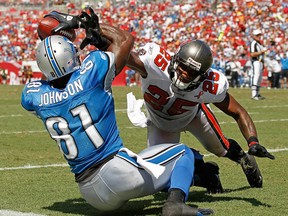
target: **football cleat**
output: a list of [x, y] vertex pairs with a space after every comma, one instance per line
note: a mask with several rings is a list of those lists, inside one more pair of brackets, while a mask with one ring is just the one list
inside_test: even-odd
[[195, 168], [193, 181], [193, 185], [196, 186], [203, 187], [207, 189], [207, 193], [211, 194], [222, 193], [223, 193], [223, 190], [219, 175], [219, 168], [217, 164], [217, 163], [209, 161], [205, 163], [202, 159], [200, 160], [196, 159], [195, 162]]
[[214, 162], [209, 161], [205, 163], [206, 166], [210, 171], [213, 176], [214, 174], [214, 178], [211, 178], [210, 184], [207, 187], [207, 193], [212, 194], [223, 193], [224, 191], [220, 180], [219, 173], [219, 166]]
[[172, 189], [168, 192], [168, 196], [167, 200], [163, 206], [162, 211], [162, 216], [199, 216], [199, 215], [203, 216], [215, 214], [213, 210], [208, 208], [202, 209], [204, 208], [199, 209], [194, 207], [188, 206], [190, 205], [185, 204], [185, 195], [183, 191], [175, 188], [176, 189]]
[[211, 209], [207, 208], [198, 208], [192, 207], [183, 203], [180, 202], [166, 201], [162, 209], [162, 216], [195, 216], [202, 215], [204, 216], [209, 215], [213, 215], [214, 213], [215, 212]]
[[266, 98], [264, 96], [263, 98], [260, 94], [258, 95], [253, 97], [250, 99], [257, 100], [262, 100]]
[[241, 158], [240, 163], [241, 166], [251, 187], [261, 188], [263, 184], [263, 178], [259, 169], [256, 161], [254, 157], [254, 156], [245, 153], [243, 157]]

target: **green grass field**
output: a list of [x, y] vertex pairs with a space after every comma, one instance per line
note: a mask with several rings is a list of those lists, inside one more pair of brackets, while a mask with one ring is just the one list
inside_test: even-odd
[[[45, 215], [61, 216], [66, 215], [72, 216], [89, 215], [161, 215], [161, 209], [166, 197], [166, 193], [160, 193], [155, 195], [129, 201], [119, 212], [104, 214], [91, 207], [82, 199], [73, 175], [70, 171], [58, 149], [57, 145], [45, 131], [41, 121], [22, 109], [20, 101], [22, 86], [6, 86], [0, 85], [0, 208], [0, 216], [9, 215], [5, 210], [17, 211]], [[260, 189], [250, 188], [240, 166], [224, 158], [218, 158], [209, 154], [190, 134], [183, 134], [181, 141], [190, 146], [200, 150], [206, 156], [204, 160], [212, 160], [218, 163], [220, 167], [221, 177], [225, 193], [214, 195], [208, 195], [203, 188], [192, 187], [188, 203], [192, 206], [213, 208], [217, 216], [280, 216], [288, 215], [288, 166], [287, 162], [288, 154], [288, 90], [269, 90], [263, 89], [261, 93], [268, 99], [261, 101], [250, 100], [250, 89], [230, 89], [230, 93], [248, 110], [256, 124], [260, 142], [277, 157], [274, 161], [263, 158], [257, 159], [260, 168], [264, 178], [264, 187]], [[146, 129], [132, 127], [126, 114], [126, 94], [132, 90], [138, 99], [142, 96], [139, 87], [113, 87], [117, 113], [118, 125], [120, 129], [122, 138], [126, 146], [137, 153], [146, 146]], [[234, 137], [246, 151], [248, 148], [246, 143], [233, 119], [225, 115], [212, 106], [224, 132], [227, 137]]]

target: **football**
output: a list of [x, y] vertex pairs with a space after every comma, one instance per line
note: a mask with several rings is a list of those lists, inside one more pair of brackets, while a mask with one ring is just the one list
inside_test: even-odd
[[[58, 26], [59, 22], [55, 19], [51, 17], [46, 17], [41, 19], [38, 25], [37, 31], [38, 35], [41, 40], [45, 39], [47, 37], [52, 35], [52, 29]], [[55, 35], [59, 35], [67, 37], [69, 40], [73, 42], [76, 38], [76, 33], [74, 29], [71, 29], [67, 30], [62, 30], [56, 33], [55, 34]]]

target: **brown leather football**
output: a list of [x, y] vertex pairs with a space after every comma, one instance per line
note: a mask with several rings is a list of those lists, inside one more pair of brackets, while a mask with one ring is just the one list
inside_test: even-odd
[[76, 38], [76, 33], [74, 29], [62, 30], [59, 31], [59, 32], [52, 34], [52, 29], [54, 29], [57, 25], [58, 27], [59, 22], [55, 19], [51, 17], [46, 17], [41, 19], [38, 25], [37, 32], [40, 39], [42, 40], [49, 36], [54, 35], [59, 35], [67, 37], [69, 40], [73, 42]]

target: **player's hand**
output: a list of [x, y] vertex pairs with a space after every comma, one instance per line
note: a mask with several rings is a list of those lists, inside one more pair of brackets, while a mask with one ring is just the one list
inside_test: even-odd
[[90, 29], [86, 29], [86, 36], [85, 38], [80, 45], [80, 48], [81, 50], [85, 48], [85, 46], [89, 45], [89, 44], [94, 46], [98, 48], [100, 50], [106, 50], [109, 45], [110, 41], [104, 37], [102, 36], [101, 36], [100, 32], [96, 29], [88, 28]]
[[249, 148], [248, 154], [249, 153], [251, 155], [259, 157], [268, 157], [270, 159], [275, 159], [275, 157], [267, 151], [265, 147], [259, 144], [253, 144], [255, 145], [251, 145]]
[[89, 7], [90, 16], [84, 11], [82, 11], [80, 16], [79, 16], [81, 19], [81, 27], [86, 29], [86, 30], [90, 28], [94, 29], [101, 33], [101, 29], [99, 23], [99, 18], [95, 13], [91, 7]]
[[80, 48], [81, 50], [85, 48], [88, 44], [93, 45], [97, 47], [97, 45], [98, 45], [101, 38], [100, 33], [96, 30], [92, 28], [85, 29], [86, 31], [86, 36], [82, 42], [81, 41]]
[[99, 17], [96, 15], [91, 7], [89, 7], [90, 15], [90, 17], [84, 10], [79, 17], [81, 18], [81, 27], [83, 27], [84, 28], [86, 32], [86, 36], [85, 38], [80, 45], [80, 49], [84, 49], [88, 44], [93, 45], [99, 49], [104, 50], [106, 49], [109, 42], [106, 38], [102, 36], [102, 32], [99, 23]]
[[59, 22], [59, 25], [53, 29], [52, 28], [52, 33], [56, 33], [62, 30], [75, 29], [79, 28], [81, 25], [81, 19], [79, 16], [75, 16], [64, 13], [59, 12], [55, 11], [53, 11], [43, 17], [51, 17], [55, 19]]

